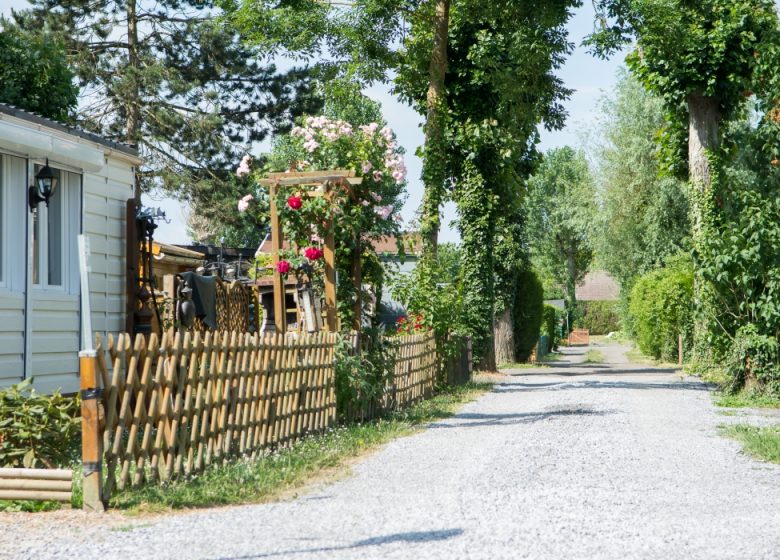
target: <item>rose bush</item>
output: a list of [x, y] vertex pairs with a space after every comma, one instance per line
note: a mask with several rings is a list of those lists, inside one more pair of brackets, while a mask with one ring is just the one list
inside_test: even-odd
[[[303, 269], [316, 279], [321, 277], [323, 240], [332, 232], [336, 243], [336, 267], [342, 280], [351, 278], [353, 261], [360, 259], [363, 284], [373, 285], [377, 293], [381, 291], [382, 268], [373, 252], [373, 242], [387, 236], [395, 236], [400, 239], [400, 216], [407, 171], [401, 149], [391, 129], [376, 122], [355, 126], [343, 120], [319, 116], [306, 118], [287, 135], [277, 139], [267, 167], [255, 172], [259, 180], [264, 171], [288, 171], [351, 170], [363, 181], [359, 184], [333, 186], [328, 198], [321, 192], [312, 193], [307, 187], [280, 188], [275, 201], [288, 247], [280, 251], [280, 258], [287, 263], [283, 274]], [[358, 296], [355, 284], [341, 280], [338, 286], [339, 311], [346, 326], [352, 322], [352, 305]], [[254, 198], [250, 192], [238, 202], [238, 211], [246, 211]], [[245, 157], [236, 173], [245, 175], [253, 160]]]

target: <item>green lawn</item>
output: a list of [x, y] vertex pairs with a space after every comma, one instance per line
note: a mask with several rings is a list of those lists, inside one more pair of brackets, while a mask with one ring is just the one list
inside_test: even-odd
[[594, 363], [598, 364], [603, 363], [605, 359], [603, 353], [599, 350], [593, 349], [589, 349], [586, 353], [584, 363]]
[[714, 397], [715, 406], [731, 408], [780, 408], [780, 397], [759, 392], [753, 392], [744, 391], [732, 394], [724, 393], [716, 393]]

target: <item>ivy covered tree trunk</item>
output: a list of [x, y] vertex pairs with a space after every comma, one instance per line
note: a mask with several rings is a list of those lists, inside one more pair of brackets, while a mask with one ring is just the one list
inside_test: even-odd
[[[713, 180], [715, 172], [709, 156], [716, 153], [720, 146], [720, 125], [721, 119], [720, 100], [695, 93], [688, 97], [689, 121], [689, 179], [692, 189], [692, 209], [693, 243], [695, 251], [702, 252], [703, 244], [707, 242], [707, 231], [713, 218]], [[706, 287], [703, 280], [696, 274], [694, 284], [695, 317], [694, 322], [694, 352], [698, 359], [708, 359], [710, 351], [707, 341], [711, 318], [717, 315], [712, 308], [706, 295]]]
[[429, 83], [426, 102], [427, 110], [425, 129], [425, 142], [423, 168], [423, 181], [425, 189], [422, 208], [421, 231], [425, 256], [435, 258], [437, 249], [440, 226], [440, 209], [444, 199], [445, 188], [446, 147], [444, 143], [444, 135], [447, 106], [445, 86], [445, 79], [447, 68], [447, 53], [449, 18], [449, 0], [435, 0], [435, 11], [433, 25], [433, 44], [429, 67]]
[[515, 349], [514, 336], [514, 332], [511, 309], [506, 309], [499, 315], [496, 318], [494, 333], [495, 361], [497, 365], [506, 364], [515, 362], [514, 347]]
[[[140, 95], [138, 77], [139, 62], [138, 49], [138, 20], [136, 8], [136, 0], [127, 0], [127, 48], [128, 64], [127, 71], [130, 76], [129, 87], [126, 91], [127, 99], [127, 124], [125, 141], [131, 146], [138, 147], [141, 123], [140, 104]], [[139, 206], [141, 201], [141, 180], [136, 169], [134, 189], [134, 197]]]
[[472, 337], [474, 361], [483, 369], [495, 370], [496, 366], [493, 337], [495, 297], [494, 248], [496, 220], [493, 196], [483, 176], [472, 161], [465, 163], [461, 174], [456, 195], [463, 254], [462, 269], [464, 288], [464, 306], [467, 326]]

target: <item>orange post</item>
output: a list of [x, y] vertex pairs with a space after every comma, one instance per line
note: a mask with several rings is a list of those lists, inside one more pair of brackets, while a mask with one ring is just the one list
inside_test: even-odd
[[99, 402], [101, 391], [98, 386], [97, 373], [97, 353], [93, 350], [86, 350], [79, 353], [80, 371], [82, 433], [83, 491], [83, 510], [91, 512], [103, 512], [105, 508], [102, 499], [102, 439], [100, 431], [100, 411]]

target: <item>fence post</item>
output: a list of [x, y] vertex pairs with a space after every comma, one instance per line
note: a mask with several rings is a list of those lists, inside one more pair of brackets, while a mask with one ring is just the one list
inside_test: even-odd
[[83, 510], [91, 512], [104, 512], [104, 506], [102, 500], [102, 440], [100, 432], [99, 405], [101, 390], [98, 386], [97, 377], [97, 354], [95, 350], [84, 350], [79, 353], [81, 401], [82, 433], [83, 496]]

